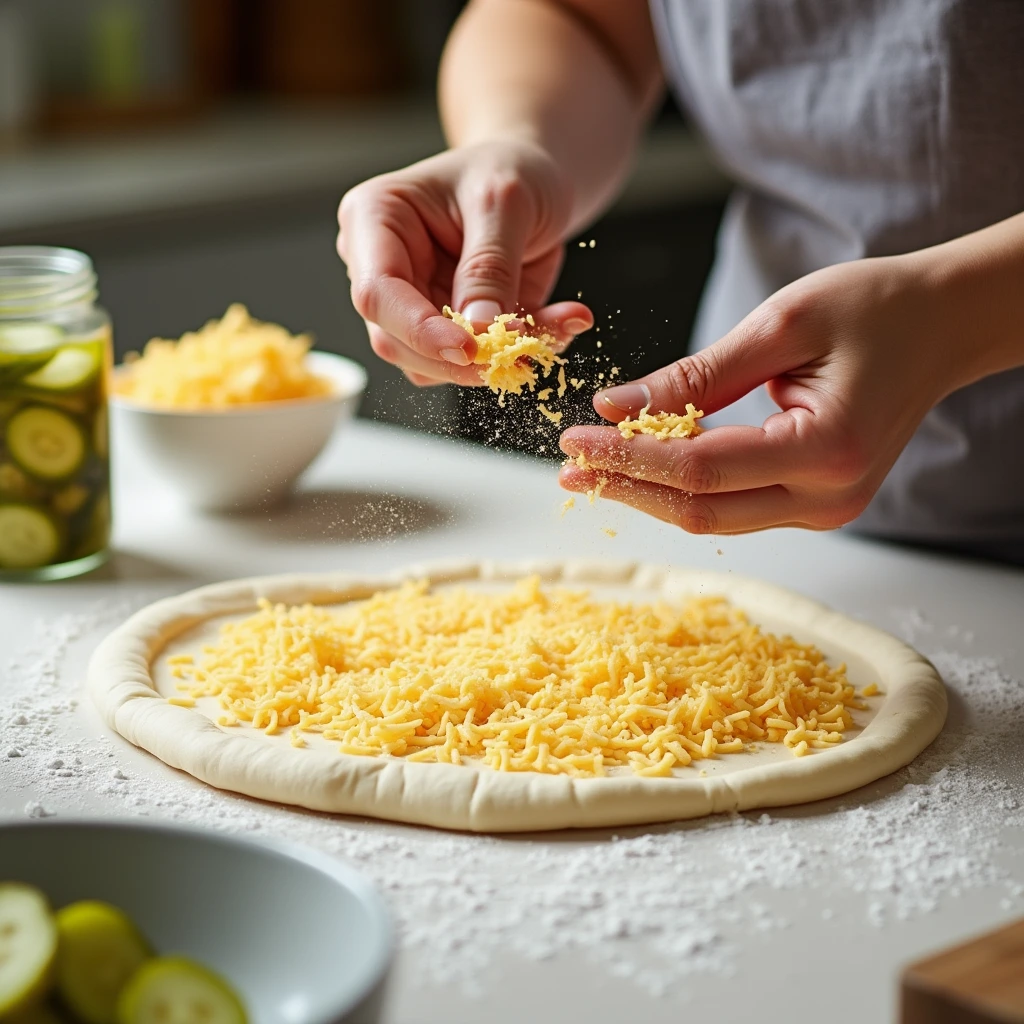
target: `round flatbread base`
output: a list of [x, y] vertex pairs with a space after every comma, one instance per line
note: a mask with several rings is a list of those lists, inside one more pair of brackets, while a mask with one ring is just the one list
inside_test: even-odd
[[[893, 637], [789, 591], [758, 581], [729, 575], [647, 565], [566, 561], [505, 563], [487, 562], [415, 566], [378, 578], [343, 573], [246, 579], [208, 586], [158, 602], [137, 613], [103, 641], [90, 662], [87, 685], [106, 723], [129, 741], [212, 786], [258, 798], [312, 809], [476, 832], [507, 832], [636, 825], [814, 801], [846, 793], [899, 769], [919, 754], [940, 732], [946, 716], [946, 694], [938, 673], [926, 659]], [[882, 692], [841, 744], [797, 758], [781, 744], [764, 744], [760, 750], [699, 761], [665, 778], [644, 778], [625, 772], [595, 779], [525, 772], [501, 772], [477, 765], [410, 762], [399, 757], [347, 756], [323, 740], [301, 749], [249, 727], [219, 727], [214, 719], [221, 712], [211, 697], [188, 708], [168, 703], [175, 690], [165, 661], [179, 651], [194, 650], [215, 632], [218, 621], [253, 613], [260, 598], [287, 604], [339, 604], [365, 598], [410, 579], [426, 579], [435, 587], [455, 585], [493, 589], [535, 572], [546, 582], [587, 587], [595, 596], [646, 602], [700, 594], [725, 596], [763, 628], [819, 647], [832, 663], [846, 662], [850, 680], [859, 687], [874, 681]]]

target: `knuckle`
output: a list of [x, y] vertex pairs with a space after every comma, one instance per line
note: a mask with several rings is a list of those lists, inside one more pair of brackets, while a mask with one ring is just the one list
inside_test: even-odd
[[702, 503], [688, 503], [681, 510], [678, 519], [678, 523], [681, 528], [688, 533], [698, 535], [704, 535], [714, 533], [716, 529], [716, 519], [712, 510]]
[[708, 493], [719, 489], [721, 484], [721, 472], [713, 463], [684, 450], [676, 453], [672, 458], [669, 469], [672, 482], [687, 491], [698, 493]]
[[836, 529], [843, 526], [857, 518], [865, 509], [870, 499], [870, 495], [859, 490], [835, 497], [822, 505], [815, 514], [813, 525], [827, 529]]
[[366, 320], [375, 321], [377, 317], [379, 294], [379, 284], [376, 280], [365, 277], [358, 277], [351, 280], [351, 301], [357, 312]]
[[699, 407], [704, 404], [705, 397], [715, 390], [719, 373], [717, 356], [710, 350], [689, 355], [671, 365], [668, 381], [674, 400], [678, 403], [691, 402]]
[[514, 275], [506, 254], [497, 245], [480, 248], [465, 256], [461, 262], [460, 271], [463, 277], [472, 281], [486, 281], [491, 288], [496, 285], [503, 288], [512, 286]]
[[337, 216], [339, 225], [343, 228], [354, 212], [370, 195], [371, 183], [363, 182], [351, 188], [343, 195], [338, 207]]
[[395, 345], [387, 339], [375, 333], [371, 335], [370, 342], [372, 349], [377, 356], [386, 362], [394, 364], [398, 361], [398, 351]]
[[859, 483], [866, 475], [871, 467], [871, 460], [863, 445], [855, 438], [849, 438], [841, 442], [830, 444], [827, 463], [830, 477], [837, 483], [851, 485]]
[[402, 339], [415, 351], [430, 358], [438, 359], [437, 345], [431, 342], [429, 323], [423, 319], [410, 324], [408, 330], [408, 337]]
[[522, 207], [528, 198], [528, 190], [521, 176], [507, 171], [491, 172], [477, 182], [473, 190], [475, 202], [486, 212], [516, 210]]
[[805, 327], [811, 315], [812, 305], [807, 296], [801, 293], [790, 292], [775, 295], [766, 300], [759, 308], [752, 324], [758, 338], [767, 338], [798, 333]]

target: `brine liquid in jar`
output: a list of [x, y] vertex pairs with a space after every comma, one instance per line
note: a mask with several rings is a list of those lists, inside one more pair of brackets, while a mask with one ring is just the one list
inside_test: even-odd
[[107, 390], [112, 358], [111, 327], [106, 313], [96, 305], [96, 277], [88, 256], [72, 250], [37, 247], [0, 248], [0, 580], [64, 578], [94, 569], [107, 558], [111, 523]]

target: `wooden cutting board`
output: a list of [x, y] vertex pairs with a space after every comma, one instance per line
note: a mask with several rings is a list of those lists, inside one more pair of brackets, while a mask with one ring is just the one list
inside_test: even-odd
[[903, 972], [901, 988], [901, 1024], [1024, 1024], [1024, 919], [969, 942], [911, 965]]

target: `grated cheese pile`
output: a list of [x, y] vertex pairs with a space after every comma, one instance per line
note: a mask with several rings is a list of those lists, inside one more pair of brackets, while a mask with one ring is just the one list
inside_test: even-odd
[[281, 326], [252, 319], [244, 305], [231, 305], [221, 320], [210, 320], [200, 331], [187, 333], [178, 341], [155, 339], [148, 342], [142, 355], [126, 361], [125, 370], [115, 379], [114, 392], [143, 404], [164, 408], [224, 408], [255, 403], [322, 396], [331, 393], [331, 383], [308, 370], [304, 361], [312, 342], [308, 336], [293, 336]]
[[[522, 324], [537, 327], [531, 313], [522, 318], [510, 313], [498, 315], [485, 332], [476, 334], [471, 323], [446, 305], [442, 312], [474, 337], [477, 349], [474, 362], [482, 366], [481, 377], [485, 384], [502, 397], [506, 393], [521, 394], [524, 387], [534, 390], [539, 378], [537, 367], [545, 377], [559, 360], [554, 350], [555, 337], [543, 332], [536, 336], [525, 333]], [[555, 415], [547, 411], [549, 418]]]
[[619, 422], [618, 427], [623, 437], [629, 439], [638, 434], [651, 435], [659, 439], [680, 438], [695, 436], [701, 432], [701, 428], [696, 421], [704, 415], [702, 411], [696, 409], [691, 403], [687, 403], [685, 415], [663, 412], [651, 414], [646, 406], [635, 419], [627, 418]]
[[782, 742], [797, 756], [841, 741], [859, 704], [841, 666], [831, 668], [818, 650], [762, 631], [723, 598], [695, 598], [684, 605], [599, 602], [584, 591], [545, 588], [532, 576], [497, 594], [457, 588], [429, 591], [425, 582], [411, 583], [341, 607], [262, 605], [244, 621], [227, 623], [196, 666], [180, 655], [174, 669], [189, 697], [216, 696], [226, 713], [219, 724], [247, 723], [270, 734], [289, 729], [295, 746], [304, 746], [303, 733], [321, 733], [344, 753], [456, 764], [474, 758], [493, 769], [590, 776], [620, 767], [645, 776], [665, 776], [694, 761], [749, 749], [754, 741]]

